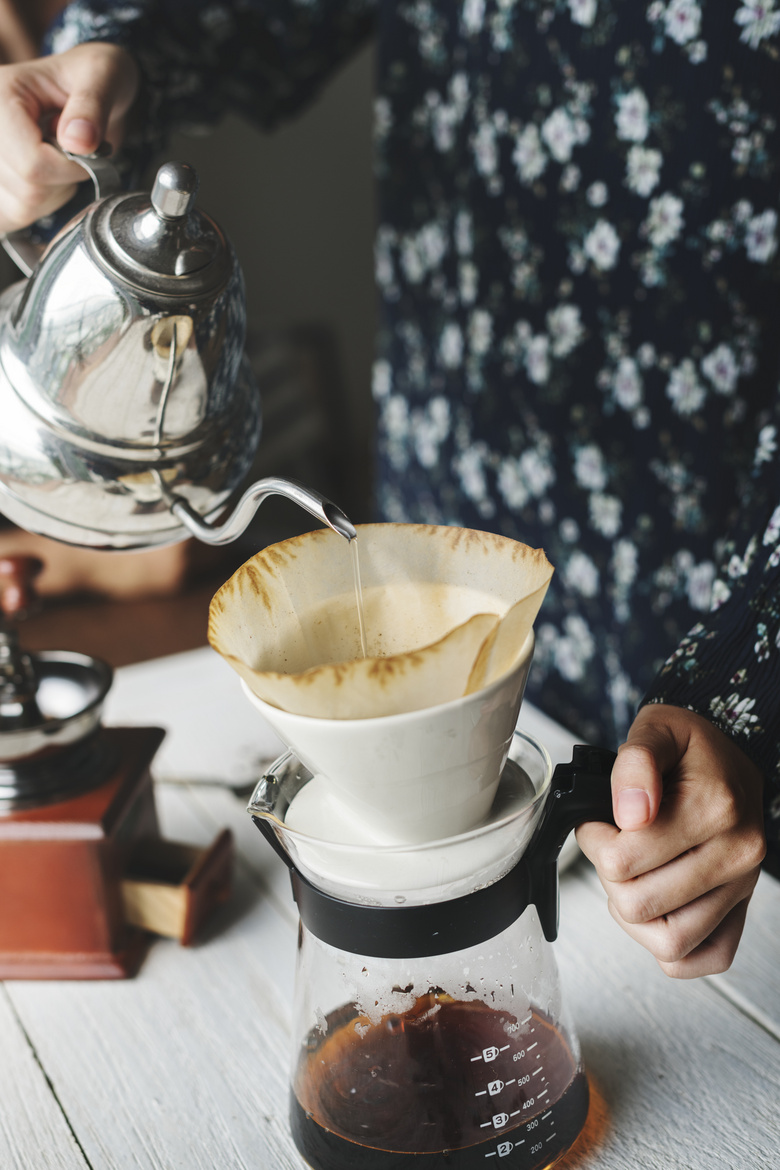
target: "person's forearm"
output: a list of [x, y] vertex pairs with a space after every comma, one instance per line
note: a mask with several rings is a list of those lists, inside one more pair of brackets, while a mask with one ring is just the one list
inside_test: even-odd
[[317, 5], [290, 4], [287, 0], [151, 0], [135, 0], [129, 12], [108, 0], [75, 0], [54, 22], [44, 42], [45, 52], [58, 53], [84, 41], [107, 41], [125, 48], [137, 62], [141, 75], [141, 99], [144, 115], [137, 128], [138, 141], [157, 148], [171, 128], [212, 126], [228, 111], [236, 112], [268, 130], [306, 105], [341, 64], [366, 40], [373, 28], [375, 0], [353, 0]]
[[728, 601], [696, 624], [668, 659], [644, 696], [643, 704], [662, 703], [682, 707], [702, 715], [732, 739], [769, 778], [777, 776], [780, 763], [780, 585], [780, 568], [775, 562], [780, 543], [766, 542], [768, 529], [755, 535], [741, 554], [735, 554], [725, 575], [731, 594]]
[[[734, 544], [715, 590], [716, 607], [691, 630], [664, 665], [644, 697], [640, 714], [654, 706], [683, 709], [701, 716], [727, 736], [764, 777], [763, 805], [769, 867], [776, 872], [780, 866], [780, 506], [775, 508], [766, 494], [764, 506], [755, 510], [754, 519], [763, 511], [763, 519], [753, 536]], [[750, 526], [743, 522], [743, 534]]]

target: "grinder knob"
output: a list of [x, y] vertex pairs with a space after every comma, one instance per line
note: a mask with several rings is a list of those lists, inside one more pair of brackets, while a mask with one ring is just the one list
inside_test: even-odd
[[23, 620], [34, 607], [38, 599], [33, 583], [43, 568], [43, 562], [37, 557], [20, 555], [0, 556], [0, 611], [6, 620]]
[[17, 730], [38, 725], [44, 721], [37, 702], [38, 679], [31, 656], [21, 651], [16, 624], [25, 619], [38, 601], [33, 582], [44, 566], [35, 556], [0, 556], [0, 732]]

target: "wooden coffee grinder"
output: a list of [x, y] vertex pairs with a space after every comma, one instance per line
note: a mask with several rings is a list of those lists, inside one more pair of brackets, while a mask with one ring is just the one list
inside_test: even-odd
[[232, 836], [225, 829], [207, 850], [161, 839], [149, 766], [165, 734], [160, 728], [104, 728], [100, 715], [113, 678], [110, 666], [90, 656], [68, 652], [25, 653], [20, 646], [18, 626], [34, 602], [33, 580], [43, 566], [32, 557], [0, 557], [0, 979], [122, 978], [136, 973], [154, 932], [171, 935], [187, 945], [212, 907], [228, 896], [232, 864]]

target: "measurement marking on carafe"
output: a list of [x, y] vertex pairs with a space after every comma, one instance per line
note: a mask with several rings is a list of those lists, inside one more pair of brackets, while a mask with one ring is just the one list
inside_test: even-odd
[[502, 1157], [506, 1156], [521, 1145], [525, 1144], [525, 1138], [515, 1142], [507, 1141], [501, 1142], [496, 1150], [485, 1153], [485, 1158], [491, 1158], [497, 1156]]
[[487, 1063], [491, 1062], [496, 1059], [499, 1054], [511, 1048], [509, 1044], [498, 1048], [494, 1046], [484, 1049], [481, 1053], [474, 1057], [470, 1058], [471, 1063], [481, 1060], [483, 1060]]
[[515, 1114], [510, 1114], [503, 1112], [492, 1116], [488, 1121], [480, 1124], [480, 1128], [487, 1128], [491, 1126], [495, 1129], [499, 1129], [506, 1125]]
[[536, 1076], [538, 1073], [542, 1072], [543, 1066], [539, 1066], [533, 1073], [532, 1076]]
[[527, 1052], [531, 1052], [534, 1048], [538, 1046], [538, 1042], [534, 1042], [534, 1044], [528, 1046], [526, 1050]]
[[527, 1023], [531, 1020], [533, 1016], [533, 1012], [531, 1012], [526, 1018], [521, 1021], [520, 1020], [521, 1026], [526, 1024]]

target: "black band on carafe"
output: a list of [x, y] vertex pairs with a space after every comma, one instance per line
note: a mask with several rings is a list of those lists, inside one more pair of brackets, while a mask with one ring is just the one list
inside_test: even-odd
[[382, 907], [360, 905], [328, 895], [314, 886], [295, 869], [290, 870], [293, 890], [302, 922], [312, 934], [335, 948], [357, 954], [386, 958], [412, 958], [445, 954], [475, 945], [495, 936], [514, 922], [529, 904], [527, 869], [522, 859], [509, 873], [492, 885], [455, 899], [425, 905]]
[[257, 817], [252, 818], [290, 869], [293, 892], [303, 924], [318, 938], [340, 950], [380, 958], [411, 958], [446, 954], [485, 942], [513, 924], [530, 904], [536, 905], [545, 937], [552, 942], [558, 935], [558, 888], [557, 859], [571, 829], [589, 819], [613, 822], [610, 776], [615, 756], [611, 751], [576, 745], [570, 764], [559, 764], [555, 770], [543, 817], [526, 852], [512, 870], [490, 885], [457, 898], [422, 905], [368, 906], [337, 898], [318, 889], [295, 868], [266, 821]]

